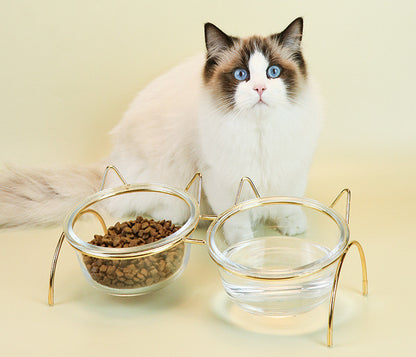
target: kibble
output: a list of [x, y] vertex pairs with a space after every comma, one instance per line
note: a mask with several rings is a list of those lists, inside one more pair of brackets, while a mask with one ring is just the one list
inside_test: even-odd
[[[92, 278], [98, 283], [112, 288], [125, 289], [132, 289], [148, 286], [162, 281], [170, 277], [179, 269], [182, 264], [184, 252], [184, 242], [179, 244], [165, 251], [146, 257], [123, 260], [117, 259], [102, 259], [83, 255], [84, 263]], [[118, 223], [108, 228], [107, 234], [103, 235], [94, 235], [94, 239], [88, 243], [102, 247], [121, 248], [139, 246], [151, 243], [167, 237], [177, 231], [180, 227], [176, 226], [170, 221], [156, 221], [139, 216], [135, 220]]]

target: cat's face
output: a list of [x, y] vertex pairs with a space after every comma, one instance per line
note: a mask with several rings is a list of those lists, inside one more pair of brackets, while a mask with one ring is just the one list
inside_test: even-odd
[[300, 17], [289, 25], [283, 32], [266, 37], [255, 36], [245, 39], [228, 36], [212, 24], [205, 24], [205, 32], [207, 52], [207, 59], [204, 71], [204, 83], [213, 96], [219, 108], [227, 112], [233, 111], [238, 112], [266, 113], [274, 108], [296, 102], [296, 97], [305, 81], [307, 73], [300, 46], [302, 35], [303, 22]]

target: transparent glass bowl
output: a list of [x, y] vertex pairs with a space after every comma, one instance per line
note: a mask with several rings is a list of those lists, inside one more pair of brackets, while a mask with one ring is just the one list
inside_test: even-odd
[[[89, 197], [78, 205], [67, 217], [64, 224], [64, 234], [68, 241], [77, 251], [78, 258], [83, 274], [91, 285], [109, 294], [121, 296], [146, 294], [161, 288], [176, 279], [183, 272], [189, 257], [189, 250], [183, 241], [193, 233], [199, 221], [199, 206], [193, 197], [185, 191], [179, 190], [168, 186], [152, 184], [134, 184], [103, 190]], [[137, 216], [142, 216], [149, 219], [160, 220], [171, 220], [176, 226], [180, 226], [179, 230], [168, 236], [152, 243], [132, 247], [120, 248], [113, 248], [94, 245], [89, 243], [94, 238], [94, 234], [99, 234], [109, 226], [131, 220]], [[165, 217], [152, 217], [152, 211], [157, 205], [159, 213], [162, 207], [167, 207]], [[116, 207], [125, 207], [124, 211], [120, 212]], [[128, 215], [134, 208], [135, 216]], [[116, 212], [111, 215], [106, 212]]]
[[[234, 302], [247, 311], [262, 315], [289, 316], [307, 312], [326, 300], [330, 295], [336, 269], [336, 262], [345, 249], [349, 239], [349, 231], [347, 223], [336, 211], [314, 200], [291, 197], [269, 197], [250, 200], [234, 206], [217, 217], [210, 226], [207, 232], [207, 244], [210, 256], [217, 263], [225, 291]], [[253, 221], [258, 221], [253, 226], [249, 223]]]
[[186, 266], [189, 256], [189, 249], [184, 243], [180, 243], [175, 246], [165, 250], [160, 253], [150, 254], [148, 256], [130, 259], [105, 259], [93, 257], [82, 253], [77, 254], [84, 275], [91, 285], [109, 294], [118, 296], [137, 295], [145, 294], [162, 288], [180, 275]]

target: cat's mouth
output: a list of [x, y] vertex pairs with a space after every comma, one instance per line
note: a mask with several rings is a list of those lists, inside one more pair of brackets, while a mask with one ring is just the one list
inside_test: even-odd
[[260, 107], [269, 106], [268, 103], [267, 103], [262, 99], [260, 98], [252, 107], [252, 108], [256, 107]]

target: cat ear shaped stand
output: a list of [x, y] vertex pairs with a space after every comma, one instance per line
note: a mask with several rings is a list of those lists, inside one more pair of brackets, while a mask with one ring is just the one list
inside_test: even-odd
[[[225, 289], [234, 302], [245, 310], [266, 315], [289, 316], [308, 311], [329, 299], [329, 310], [327, 334], [327, 346], [333, 346], [333, 326], [335, 301], [342, 267], [346, 256], [353, 246], [357, 248], [361, 259], [363, 296], [368, 294], [367, 268], [363, 248], [358, 241], [349, 241], [349, 221], [351, 198], [350, 189], [343, 189], [329, 206], [314, 200], [296, 197], [261, 197], [252, 180], [247, 177], [242, 178], [238, 188], [234, 206], [217, 216], [200, 215], [199, 210], [202, 188], [202, 174], [196, 173], [183, 191], [166, 185], [148, 184], [128, 184], [119, 171], [113, 166], [108, 166], [104, 173], [100, 191], [84, 200], [66, 218], [64, 228], [55, 250], [50, 274], [48, 304], [54, 306], [54, 279], [59, 253], [65, 239], [77, 251], [82, 271], [91, 285], [109, 294], [122, 296], [146, 294], [163, 287], [177, 278], [185, 268], [189, 255], [186, 243], [203, 244], [207, 246], [209, 254], [217, 265]], [[100, 247], [90, 244], [78, 237], [74, 230], [74, 226], [78, 219], [85, 214], [91, 214], [98, 219], [104, 233], [107, 233], [107, 225], [98, 210], [102, 201], [117, 196], [130, 195], [134, 193], [139, 196], [151, 193], [164, 197], [178, 200], [187, 208], [189, 215], [178, 231], [158, 241], [140, 246], [127, 248], [114, 248]], [[316, 222], [308, 216], [308, 230], [298, 237], [280, 235], [281, 226], [265, 227], [255, 233], [252, 240], [243, 240], [244, 245], [237, 247], [230, 245], [225, 236], [224, 229], [234, 218], [250, 216], [255, 210], [274, 210], [282, 207], [299, 208], [336, 227], [336, 234], [320, 242], [320, 235], [314, 234], [312, 239], [307, 232]], [[280, 261], [276, 261], [276, 267], [270, 268], [270, 258], [267, 266], [242, 265], [231, 252], [251, 247], [250, 243], [260, 242], [260, 247], [266, 247], [272, 243], [274, 250], [285, 252], [292, 246], [292, 254], [300, 254], [296, 244], [305, 244], [324, 253], [319, 259], [282, 269]], [[121, 272], [128, 271], [131, 286], [111, 286], [111, 280], [116, 269]], [[191, 237], [200, 220], [211, 220], [205, 240]], [[110, 170], [114, 171], [123, 183], [120, 187], [104, 189], [106, 177]], [[241, 201], [240, 199], [244, 184], [248, 184], [257, 198]], [[333, 209], [343, 197], [347, 197], [345, 216], [339, 214]], [[197, 200], [188, 192], [197, 182]], [[91, 260], [97, 266], [105, 266], [98, 271], [91, 267]], [[235, 294], [233, 283], [238, 291], [244, 290], [244, 294]], [[286, 261], [286, 257], [283, 255], [274, 260]], [[145, 273], [154, 274], [144, 281]], [[251, 253], [246, 251], [245, 256], [251, 257]], [[270, 253], [266, 250], [260, 254], [266, 255]], [[315, 286], [325, 287], [316, 291]], [[277, 244], [284, 244], [283, 248]], [[166, 266], [170, 267], [168, 272]]]

